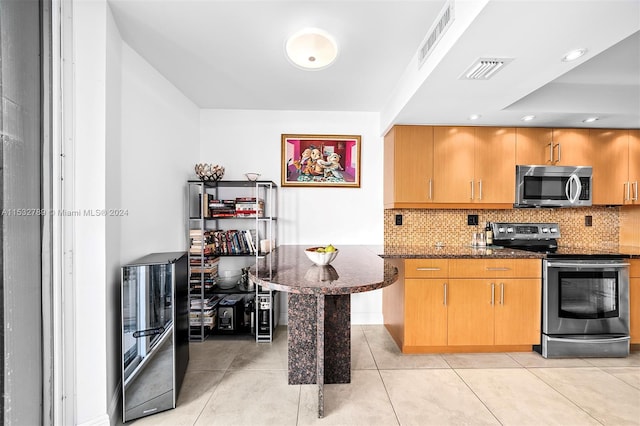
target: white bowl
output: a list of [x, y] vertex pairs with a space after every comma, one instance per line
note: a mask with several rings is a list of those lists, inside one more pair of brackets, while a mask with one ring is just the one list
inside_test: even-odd
[[230, 289], [236, 286], [239, 282], [241, 277], [242, 271], [240, 270], [233, 270], [229, 271], [219, 271], [218, 276], [216, 281], [219, 288], [222, 289]]
[[245, 173], [246, 178], [250, 181], [257, 181], [261, 174], [257, 173]]
[[330, 264], [337, 256], [339, 251], [337, 250], [330, 252], [320, 252], [316, 251], [319, 247], [312, 247], [305, 249], [305, 253], [310, 260], [315, 264], [321, 266]]

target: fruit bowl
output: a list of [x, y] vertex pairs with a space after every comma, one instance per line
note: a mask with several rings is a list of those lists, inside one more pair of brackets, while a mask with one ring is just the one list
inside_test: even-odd
[[307, 256], [314, 264], [322, 266], [330, 264], [338, 255], [338, 249], [334, 249], [329, 251], [325, 251], [325, 247], [320, 246], [316, 247], [312, 247], [305, 249], [305, 253]]

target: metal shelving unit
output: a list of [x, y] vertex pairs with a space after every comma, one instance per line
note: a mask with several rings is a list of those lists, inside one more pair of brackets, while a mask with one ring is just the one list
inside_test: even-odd
[[[242, 330], [233, 329], [233, 333], [254, 333], [257, 342], [272, 342], [274, 329], [277, 325], [279, 308], [276, 292], [254, 285], [255, 289], [249, 291], [238, 287], [231, 289], [220, 289], [210, 275], [214, 273], [233, 257], [238, 263], [243, 258], [247, 259], [246, 266], [254, 262], [256, 268], [267, 268], [271, 277], [273, 263], [268, 253], [277, 246], [277, 185], [270, 181], [211, 181], [189, 180], [187, 184], [187, 237], [190, 244], [189, 254], [190, 306], [190, 341], [203, 341], [209, 336], [217, 333], [216, 327], [218, 307], [206, 303], [213, 297], [233, 294], [244, 295], [244, 303], [253, 307], [251, 318], [242, 322]], [[246, 251], [219, 253], [214, 251], [207, 257], [207, 232], [216, 230], [223, 231], [241, 229], [250, 231], [256, 251], [250, 252]], [[234, 199], [238, 197], [255, 198], [255, 217], [207, 217], [208, 205], [203, 205], [203, 200], [207, 201], [206, 193], [214, 200]], [[264, 207], [260, 209], [259, 200], [264, 200]], [[246, 308], [244, 304], [240, 310], [243, 314]]]

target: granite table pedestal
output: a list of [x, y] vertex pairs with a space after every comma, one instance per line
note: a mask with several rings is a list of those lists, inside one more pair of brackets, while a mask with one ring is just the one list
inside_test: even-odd
[[374, 248], [366, 246], [341, 246], [337, 257], [329, 266], [317, 266], [310, 262], [304, 253], [305, 246], [279, 246], [270, 256], [274, 256], [270, 262], [271, 268], [261, 267], [250, 269], [250, 276], [257, 284], [270, 289], [287, 292], [288, 308], [288, 384], [318, 384], [318, 417], [324, 417], [324, 384], [350, 383], [351, 373], [351, 318], [351, 294], [374, 290], [394, 283], [398, 276], [397, 269], [377, 255]]

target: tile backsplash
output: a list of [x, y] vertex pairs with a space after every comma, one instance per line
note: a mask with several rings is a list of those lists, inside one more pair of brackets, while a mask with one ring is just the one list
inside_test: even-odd
[[[469, 245], [471, 238], [471, 233], [484, 228], [486, 222], [558, 222], [561, 233], [559, 244], [565, 246], [594, 247], [617, 247], [619, 241], [620, 207], [590, 207], [588, 208], [539, 209], [484, 210], [442, 209], [384, 209], [384, 242], [386, 246], [421, 245], [432, 245], [439, 242], [449, 245]], [[478, 214], [478, 226], [467, 226], [467, 218], [468, 214]], [[592, 216], [592, 226], [585, 226], [585, 216]], [[398, 214], [402, 215], [402, 225], [396, 225], [395, 218]]]

